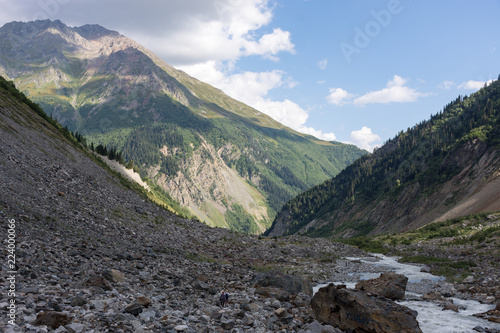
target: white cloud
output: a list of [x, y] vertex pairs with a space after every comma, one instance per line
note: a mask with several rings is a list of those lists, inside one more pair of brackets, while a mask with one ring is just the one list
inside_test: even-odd
[[325, 58], [321, 60], [318, 63], [319, 68], [322, 70], [326, 69], [326, 68], [328, 64], [328, 60]]
[[437, 87], [441, 89], [449, 90], [457, 84], [453, 81], [445, 80]]
[[361, 105], [370, 104], [381, 103], [385, 104], [395, 102], [415, 102], [418, 98], [426, 95], [415, 90], [409, 87], [405, 86], [407, 80], [397, 75], [394, 75], [393, 79], [388, 81], [386, 88], [378, 91], [372, 91], [365, 94], [353, 100], [354, 105]]
[[458, 87], [459, 89], [474, 90], [478, 90], [484, 87], [485, 83], [487, 85], [492, 84], [493, 80], [483, 81], [478, 81], [470, 80], [460, 84]]
[[282, 51], [286, 51], [291, 53], [295, 53], [294, 45], [291, 41], [290, 37], [290, 33], [288, 31], [284, 31], [278, 28], [279, 29], [274, 29], [273, 33], [264, 35], [260, 38], [258, 42], [248, 40], [243, 43], [244, 49], [244, 55], [261, 55], [269, 58], [275, 61], [279, 60], [275, 55]]
[[209, 61], [235, 61], [244, 56], [259, 55], [274, 61], [278, 60], [277, 54], [281, 52], [295, 53], [290, 33], [279, 28], [275, 28], [271, 33], [256, 32], [270, 23], [272, 19], [272, 9], [267, 0], [213, 0], [209, 1], [215, 9], [215, 15], [210, 15], [193, 8], [194, 13], [187, 17], [189, 24], [184, 24], [181, 29], [176, 29], [162, 32], [146, 46], [157, 49], [161, 56], [174, 66], [185, 65]]
[[364, 126], [360, 130], [356, 131], [352, 131], [350, 135], [350, 139], [352, 143], [361, 148], [373, 152], [374, 148], [375, 148], [381, 145], [381, 137], [378, 135], [372, 132], [371, 128]]
[[181, 1], [169, 0], [153, 0], [146, 3], [134, 0], [91, 0], [79, 1], [59, 0], [33, 1], [1, 0], [2, 8], [0, 15], [0, 25], [13, 20], [27, 21], [37, 19], [60, 19], [66, 24], [75, 26], [93, 23], [99, 24], [109, 29], [115, 30], [139, 42], [157, 54], [173, 66], [186, 65], [210, 61], [234, 61], [243, 56], [258, 55], [276, 60], [279, 52], [294, 52], [294, 45], [291, 40], [290, 32], [277, 28], [270, 32], [263, 28], [271, 23], [273, 16], [274, 2], [267, 0], [185, 0]]
[[299, 132], [309, 134], [321, 139], [331, 141], [336, 138], [334, 133], [325, 133], [305, 125], [309, 116], [308, 112], [301, 107], [296, 103], [287, 99], [280, 101], [276, 101], [267, 97], [269, 91], [283, 86], [291, 88], [297, 83], [289, 78], [284, 71], [276, 70], [265, 72], [246, 72], [229, 75], [224, 74], [217, 68], [214, 62], [181, 68], [196, 77], [205, 77], [204, 81], [222, 90], [228, 95], [268, 115], [275, 120]]
[[340, 106], [347, 103], [355, 96], [349, 93], [345, 90], [341, 88], [330, 88], [330, 93], [327, 97], [328, 103]]

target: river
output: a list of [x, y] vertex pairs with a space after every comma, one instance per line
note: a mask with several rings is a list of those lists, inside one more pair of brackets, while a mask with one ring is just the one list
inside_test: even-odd
[[[473, 329], [478, 326], [484, 328], [500, 330], [500, 324], [488, 321], [481, 318], [474, 317], [473, 314], [485, 312], [496, 307], [495, 305], [487, 304], [483, 304], [474, 300], [465, 300], [457, 298], [450, 298], [459, 308], [459, 312], [449, 311], [443, 311], [441, 306], [437, 303], [419, 300], [422, 295], [418, 293], [407, 291], [405, 296], [405, 300], [396, 302], [418, 312], [417, 320], [423, 333], [450, 333], [477, 332]], [[395, 257], [390, 257], [379, 254], [374, 254], [374, 258], [356, 258], [352, 257], [344, 259], [352, 261], [359, 261], [365, 264], [381, 268], [381, 270], [391, 270], [408, 277], [408, 285], [428, 282], [437, 283], [445, 279], [425, 272], [420, 272], [420, 267], [415, 265], [399, 263]], [[371, 272], [361, 272], [356, 274], [360, 280], [377, 278], [381, 273], [374, 273], [372, 269]], [[333, 284], [344, 284], [349, 288], [354, 288], [356, 283], [351, 281], [334, 281]], [[314, 289], [314, 293], [320, 288], [328, 284], [319, 284]]]

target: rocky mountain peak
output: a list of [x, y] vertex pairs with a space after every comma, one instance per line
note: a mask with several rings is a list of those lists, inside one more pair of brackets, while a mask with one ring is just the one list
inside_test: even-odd
[[104, 36], [117, 37], [121, 36], [118, 32], [110, 30], [107, 29], [99, 25], [95, 24], [88, 24], [79, 27], [75, 27], [74, 30], [83, 37], [89, 40], [93, 40], [98, 39]]

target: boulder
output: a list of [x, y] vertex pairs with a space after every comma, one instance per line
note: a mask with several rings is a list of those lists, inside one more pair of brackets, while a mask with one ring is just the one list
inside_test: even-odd
[[205, 282], [198, 280], [194, 280], [192, 284], [192, 285], [194, 289], [199, 290], [208, 291], [210, 288], [210, 286]]
[[416, 317], [418, 313], [389, 299], [376, 296], [369, 296], [365, 291], [347, 289], [344, 285], [338, 286], [331, 284], [320, 289], [314, 296], [311, 303], [314, 318], [322, 323], [338, 327], [343, 330], [352, 330], [356, 332], [375, 332], [379, 333], [386, 332], [416, 333], [421, 332]]
[[136, 298], [135, 302], [146, 308], [150, 306], [152, 303], [151, 299], [144, 297], [140, 296]]
[[289, 301], [290, 299], [290, 293], [285, 290], [280, 288], [272, 287], [260, 287], [255, 289], [255, 294], [257, 294], [265, 297], [270, 298], [276, 299], [280, 301]]
[[135, 316], [139, 315], [143, 310], [144, 308], [142, 305], [136, 302], [132, 302], [125, 307], [124, 312], [129, 313]]
[[40, 326], [43, 325], [51, 327], [52, 329], [56, 329], [60, 326], [64, 326], [69, 324], [73, 320], [68, 314], [54, 311], [46, 311], [44, 312], [38, 313], [34, 325]]
[[435, 291], [430, 291], [432, 292], [427, 293], [422, 296], [422, 299], [428, 301], [435, 301], [446, 302], [446, 299], [439, 293]]
[[442, 311], [448, 311], [446, 310], [457, 312], [458, 314], [459, 310], [458, 306], [450, 302], [448, 302], [444, 304]]
[[83, 286], [86, 287], [98, 287], [103, 289], [104, 290], [111, 291], [113, 288], [109, 281], [104, 278], [103, 276], [99, 275], [94, 275], [88, 278], [86, 278], [83, 282]]
[[75, 296], [71, 301], [70, 305], [74, 307], [79, 306], [79, 307], [83, 306], [88, 302], [85, 299], [80, 296]]
[[67, 332], [72, 333], [83, 333], [85, 330], [85, 325], [84, 325], [80, 323], [72, 323], [66, 326], [65, 327], [67, 331]]
[[302, 277], [286, 274], [280, 271], [276, 270], [272, 270], [266, 272], [260, 273], [255, 276], [252, 282], [256, 287], [273, 287], [280, 288], [286, 291], [291, 294], [295, 294], [302, 293], [312, 296], [313, 292], [312, 283], [308, 280]]
[[124, 274], [121, 272], [117, 270], [113, 269], [110, 269], [103, 271], [101, 274], [105, 279], [111, 282], [124, 282], [125, 280]]
[[230, 330], [234, 327], [235, 323], [236, 322], [232, 319], [227, 318], [223, 318], [222, 320], [221, 318], [221, 327], [225, 330]]
[[313, 321], [313, 322], [306, 325], [305, 324], [304, 331], [306, 333], [341, 333], [342, 331], [330, 325], [322, 325], [317, 321]]
[[369, 293], [388, 298], [394, 300], [403, 300], [405, 294], [408, 278], [401, 274], [397, 274], [393, 272], [388, 272], [386, 273], [382, 273], [378, 278], [367, 280], [363, 280], [356, 284], [356, 289], [365, 291]]

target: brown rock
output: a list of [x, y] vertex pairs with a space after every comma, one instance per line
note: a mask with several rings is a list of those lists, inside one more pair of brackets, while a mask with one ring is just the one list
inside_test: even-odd
[[272, 287], [260, 287], [255, 289], [255, 294], [261, 295], [265, 297], [277, 299], [280, 301], [284, 301], [288, 302], [290, 299], [290, 294], [286, 291], [280, 288]]
[[95, 275], [93, 276], [88, 278], [84, 280], [83, 284], [87, 287], [92, 287], [90, 286], [99, 287], [103, 289], [104, 290], [108, 290], [109, 291], [113, 289], [112, 286], [109, 281], [106, 280], [103, 276], [99, 275]]
[[275, 310], [275, 315], [279, 317], [282, 317], [286, 315], [287, 313], [287, 309], [285, 308], [279, 308]]
[[435, 291], [432, 291], [428, 293], [423, 295], [422, 297], [424, 300], [431, 301], [446, 301], [446, 300], [442, 295]]
[[459, 311], [458, 306], [452, 303], [449, 302], [445, 304], [442, 310], [443, 311], [449, 310], [452, 311], [457, 312]]
[[106, 270], [100, 274], [105, 278], [105, 279], [111, 282], [123, 282], [125, 281], [125, 277], [123, 273], [117, 270], [113, 269], [108, 269], [110, 270]]
[[71, 323], [72, 319], [70, 316], [64, 313], [53, 311], [46, 311], [38, 314], [34, 324], [38, 326], [45, 325], [51, 327], [52, 329], [56, 329], [60, 326], [64, 326]]
[[141, 305], [146, 308], [150, 306], [152, 303], [152, 302], [149, 298], [145, 297], [137, 297], [135, 301], [137, 303]]
[[495, 309], [490, 310], [486, 312], [477, 314], [474, 314], [474, 316], [482, 318], [492, 322], [500, 323], [500, 304], [498, 304]]
[[369, 293], [388, 298], [394, 300], [400, 300], [404, 299], [404, 297], [408, 280], [406, 276], [392, 272], [388, 272], [386, 273], [382, 273], [378, 278], [367, 280], [363, 280], [356, 284], [356, 289], [365, 291]]
[[368, 296], [364, 291], [347, 289], [343, 286], [336, 287], [332, 283], [328, 286], [320, 289], [314, 296], [311, 302], [311, 305], [315, 319], [322, 323], [329, 324], [344, 330], [352, 330], [356, 332], [375, 332], [379, 333], [386, 332], [416, 333], [421, 332], [416, 317], [417, 313], [406, 307], [398, 304], [389, 299], [373, 296]]

